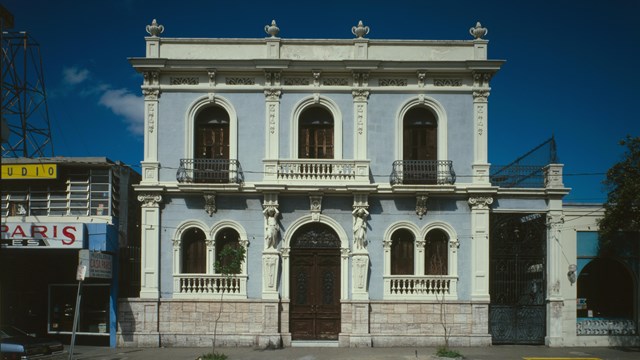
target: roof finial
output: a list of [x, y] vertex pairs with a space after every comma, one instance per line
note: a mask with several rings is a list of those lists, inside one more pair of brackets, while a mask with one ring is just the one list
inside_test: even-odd
[[162, 25], [158, 25], [156, 19], [153, 19], [151, 25], [147, 25], [146, 28], [147, 33], [148, 33], [153, 37], [158, 37], [164, 30], [164, 26]]
[[271, 36], [272, 38], [278, 36], [280, 30], [278, 26], [277, 25], [275, 20], [272, 20], [271, 24], [269, 25], [265, 25], [265, 32]]
[[352, 34], [353, 34], [358, 38], [362, 38], [369, 33], [370, 29], [368, 26], [364, 26], [362, 21], [361, 19], [358, 23], [357, 27], [355, 26], [352, 27]]
[[483, 28], [480, 22], [478, 20], [475, 27], [471, 27], [468, 32], [476, 39], [481, 39], [488, 34], [488, 30], [487, 28]]

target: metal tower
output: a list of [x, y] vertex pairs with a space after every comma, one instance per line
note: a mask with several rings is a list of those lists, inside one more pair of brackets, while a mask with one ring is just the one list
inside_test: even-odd
[[[0, 78], [1, 84], [1, 121], [7, 125], [3, 130], [2, 139], [2, 157], [26, 157], [30, 158], [54, 156], [42, 66], [42, 62], [39, 45], [26, 31], [14, 32], [4, 31], [5, 27], [12, 23], [12, 17], [10, 22], [2, 21], [2, 27], [1, 38], [2, 46]], [[3, 7], [3, 19], [6, 11]], [[8, 134], [3, 133], [8, 130]]]

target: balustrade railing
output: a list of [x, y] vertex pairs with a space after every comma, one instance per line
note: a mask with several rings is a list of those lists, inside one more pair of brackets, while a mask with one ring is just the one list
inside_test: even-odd
[[246, 296], [246, 276], [236, 275], [231, 276], [216, 274], [176, 274], [174, 277], [174, 293], [187, 297], [203, 297], [207, 295], [221, 295], [233, 297], [234, 296]]
[[244, 179], [241, 166], [238, 160], [232, 159], [180, 159], [180, 164], [176, 174], [177, 181], [181, 183], [242, 183]]
[[457, 297], [457, 277], [444, 275], [426, 275], [422, 276], [416, 275], [393, 275], [384, 277], [385, 295], [389, 297], [399, 298], [416, 299], [424, 298], [427, 299], [448, 299]]
[[433, 184], [437, 185], [450, 184], [455, 184], [456, 177], [451, 160], [395, 160], [393, 164], [392, 172], [390, 176], [390, 182], [392, 185], [407, 184]]
[[298, 160], [265, 160], [265, 181], [286, 182], [335, 182], [344, 182], [348, 183], [361, 182], [369, 182], [369, 161], [363, 160], [335, 160], [313, 159], [300, 159]]

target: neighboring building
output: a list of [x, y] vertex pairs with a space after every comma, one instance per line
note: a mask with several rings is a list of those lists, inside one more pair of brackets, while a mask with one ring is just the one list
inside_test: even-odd
[[563, 295], [566, 300], [564, 307], [559, 311], [566, 324], [563, 330], [564, 345], [573, 346], [640, 346], [640, 338], [638, 334], [638, 317], [640, 313], [638, 280], [640, 276], [640, 234], [623, 235], [610, 245], [601, 242], [598, 235], [598, 220], [604, 216], [603, 204], [564, 203], [564, 221], [560, 244], [564, 260], [561, 269], [567, 269], [567, 275], [571, 280], [572, 286], [563, 288]]
[[[0, 248], [0, 317], [3, 323], [15, 325], [25, 330], [42, 335], [66, 337], [72, 333], [78, 286], [76, 277], [80, 250], [90, 250], [90, 257], [104, 259], [104, 265], [99, 269], [92, 263], [93, 274], [83, 282], [82, 299], [78, 314], [77, 343], [82, 342], [115, 346], [117, 303], [117, 296], [139, 296], [139, 277], [136, 282], [139, 265], [132, 250], [139, 246], [139, 227], [140, 205], [135, 199], [132, 185], [140, 182], [140, 175], [124, 164], [101, 157], [56, 157], [52, 158], [2, 158], [2, 214]], [[105, 256], [96, 254], [111, 254], [111, 265]], [[119, 253], [128, 254], [125, 258], [120, 258]]]
[[[146, 57], [129, 59], [134, 68], [144, 76], [145, 141], [141, 183], [136, 189], [142, 202], [142, 265], [140, 298], [122, 300], [119, 307], [119, 346], [210, 346], [215, 333], [218, 345], [290, 345], [310, 340], [345, 346], [422, 346], [443, 344], [445, 326], [452, 346], [516, 343], [563, 344], [565, 320], [555, 314], [570, 300], [563, 290], [571, 287], [557, 237], [562, 225], [562, 199], [569, 191], [562, 182], [562, 166], [552, 159], [528, 168], [516, 163], [502, 168], [488, 164], [488, 84], [504, 62], [487, 58], [486, 30], [477, 23], [471, 40], [441, 41], [415, 40], [375, 40], [362, 37], [370, 30], [362, 24], [353, 27], [354, 39], [279, 39], [275, 22], [264, 29], [272, 36], [258, 39], [160, 38], [163, 27], [154, 22], [147, 27]], [[229, 275], [215, 272], [222, 251], [226, 246], [247, 248], [246, 260], [240, 273]]]

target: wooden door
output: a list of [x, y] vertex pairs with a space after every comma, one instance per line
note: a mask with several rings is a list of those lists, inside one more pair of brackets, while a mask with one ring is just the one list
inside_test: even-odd
[[330, 249], [305, 248], [291, 250], [290, 286], [291, 295], [290, 316], [290, 329], [293, 340], [337, 340], [340, 329], [340, 252], [338, 248]]

